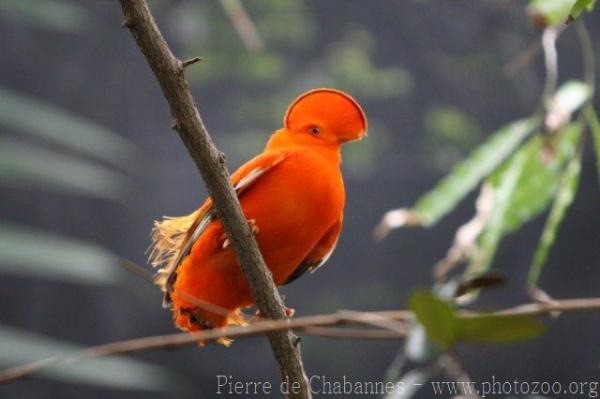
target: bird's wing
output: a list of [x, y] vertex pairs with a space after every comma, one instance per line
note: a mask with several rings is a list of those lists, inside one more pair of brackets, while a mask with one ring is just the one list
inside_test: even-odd
[[341, 230], [343, 222], [343, 214], [339, 220], [330, 227], [325, 234], [301, 263], [292, 273], [283, 284], [288, 284], [295, 280], [307, 271], [312, 273], [325, 264], [333, 252], [336, 246]]
[[[176, 278], [178, 267], [189, 253], [195, 243], [205, 230], [213, 219], [217, 218], [211, 197], [209, 197], [198, 210], [190, 215], [179, 218], [166, 218], [162, 221], [156, 222], [152, 236], [153, 243], [150, 258], [153, 265], [161, 268], [156, 272], [155, 282], [165, 293], [163, 304], [166, 308], [170, 303], [170, 293]], [[276, 152], [270, 151], [259, 155], [240, 167], [231, 177], [232, 184], [239, 197], [262, 176], [286, 158], [286, 153], [281, 151]]]

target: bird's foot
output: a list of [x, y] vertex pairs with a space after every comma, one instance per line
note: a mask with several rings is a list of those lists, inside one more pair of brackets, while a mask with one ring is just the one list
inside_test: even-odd
[[181, 314], [187, 316], [190, 325], [198, 326], [200, 329], [211, 329], [215, 327], [211, 321], [205, 320], [197, 313], [197, 309], [189, 308], [181, 308], [180, 311]]
[[257, 227], [256, 219], [248, 219], [248, 223], [254, 235], [258, 235], [258, 234], [260, 230], [258, 226]]
[[284, 311], [287, 317], [290, 318], [294, 316], [295, 314], [295, 309], [284, 306]]
[[[294, 316], [295, 314], [295, 310], [294, 308], [290, 308], [286, 306], [284, 306], [284, 312], [286, 316], [286, 317], [290, 318]], [[260, 310], [257, 310], [254, 316], [254, 318], [261, 319], [259, 318], [263, 318], [262, 314], [261, 314]]]

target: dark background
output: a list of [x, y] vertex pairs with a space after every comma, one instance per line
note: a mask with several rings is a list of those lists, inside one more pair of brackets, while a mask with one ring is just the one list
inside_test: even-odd
[[[283, 1], [252, 0], [244, 3], [264, 42], [265, 51], [247, 51], [217, 1], [156, 1], [151, 3], [160, 26], [178, 55], [203, 55], [204, 60], [188, 70], [201, 113], [217, 144], [226, 152], [231, 170], [258, 152], [270, 132], [280, 127], [280, 120], [290, 100], [305, 88], [334, 85], [353, 94], [363, 105], [372, 125], [368, 139], [349, 148], [344, 166], [347, 186], [346, 223], [337, 249], [325, 268], [282, 289], [288, 303], [299, 316], [343, 309], [372, 310], [405, 308], [411, 289], [431, 285], [431, 266], [445, 255], [456, 228], [472, 215], [474, 194], [433, 228], [395, 231], [384, 242], [374, 243], [370, 234], [385, 210], [409, 205], [448, 171], [450, 166], [501, 125], [534, 112], [545, 75], [541, 55], [509, 77], [503, 68], [540, 35], [525, 13], [525, 1]], [[131, 195], [124, 204], [26, 187], [0, 186], [0, 219], [97, 243], [144, 266], [152, 221], [160, 216], [190, 213], [207, 194], [196, 168], [170, 125], [168, 108], [152, 74], [128, 32], [120, 28], [120, 7], [116, 1], [88, 0], [77, 4], [88, 12], [84, 24], [75, 30], [60, 31], [11, 18], [0, 7], [0, 86], [54, 104], [106, 127], [129, 139], [137, 148], [129, 170]], [[116, 286], [81, 285], [3, 274], [0, 280], [0, 323], [83, 345], [90, 345], [174, 331], [169, 312], [160, 308], [160, 291], [130, 273]], [[475, 381], [498, 380], [597, 381], [600, 367], [599, 318], [593, 313], [577, 313], [552, 321], [546, 334], [535, 341], [508, 346], [461, 346], [458, 353]], [[600, 245], [599, 188], [591, 146], [587, 146], [579, 195], [565, 220], [540, 285], [557, 298], [598, 296]], [[214, 397], [217, 374], [233, 375], [235, 379], [278, 381], [277, 368], [265, 338], [238, 339], [230, 349], [214, 345], [145, 352], [134, 356], [172, 370], [196, 390], [192, 397]], [[308, 373], [334, 379], [380, 381], [403, 343], [399, 341], [362, 341], [336, 340], [306, 336], [301, 343]], [[493, 266], [509, 276], [509, 284], [482, 296], [479, 308], [496, 308], [528, 301], [523, 282], [544, 220], [540, 217], [503, 242]], [[0, 397], [41, 398], [161, 397], [165, 394], [107, 389], [34, 377], [0, 387]], [[581, 76], [580, 54], [574, 31], [569, 30], [558, 40], [560, 81]], [[436, 115], [455, 117], [464, 134], [453, 135], [436, 125]], [[593, 36], [600, 37], [597, 12], [586, 17]], [[2, 128], [1, 135], [29, 142], [19, 131]]]

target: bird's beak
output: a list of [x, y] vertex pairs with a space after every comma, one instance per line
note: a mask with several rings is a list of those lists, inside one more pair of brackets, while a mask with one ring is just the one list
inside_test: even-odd
[[346, 143], [350, 142], [359, 141], [366, 137], [368, 134], [366, 130], [359, 132], [346, 133], [340, 136], [340, 143]]
[[351, 140], [352, 141], [360, 141], [367, 137], [368, 136], [368, 132], [369, 131], [365, 130], [359, 134], [355, 139]]

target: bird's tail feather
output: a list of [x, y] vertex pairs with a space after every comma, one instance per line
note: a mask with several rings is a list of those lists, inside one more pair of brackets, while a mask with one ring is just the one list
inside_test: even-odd
[[166, 216], [161, 220], [155, 221], [151, 234], [151, 244], [149, 248], [149, 261], [153, 267], [158, 269], [153, 282], [164, 290], [167, 280], [179, 251], [185, 242], [188, 233], [197, 219], [200, 209], [190, 214], [179, 217], [170, 217]]

